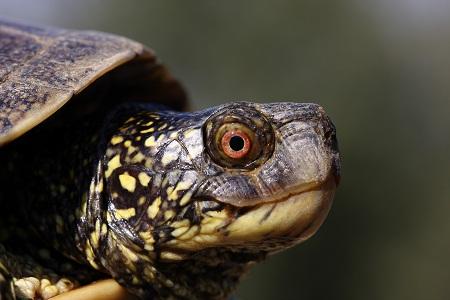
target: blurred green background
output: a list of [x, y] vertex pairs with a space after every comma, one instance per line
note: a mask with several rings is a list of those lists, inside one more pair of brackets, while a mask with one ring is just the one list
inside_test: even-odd
[[0, 15], [32, 22], [73, 28], [109, 31], [136, 39], [152, 47], [189, 90], [196, 109], [233, 100], [278, 101], [314, 101], [323, 105], [336, 124], [343, 160], [343, 178], [330, 215], [318, 234], [304, 244], [277, 255], [252, 270], [238, 290], [238, 299], [450, 299], [450, 101], [450, 0], [414, 0], [266, 1], [126, 1], [0, 0]]

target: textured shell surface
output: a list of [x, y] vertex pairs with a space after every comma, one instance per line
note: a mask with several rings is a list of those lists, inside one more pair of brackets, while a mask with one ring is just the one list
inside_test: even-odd
[[0, 19], [0, 146], [14, 139], [44, 120], [66, 103], [73, 95], [80, 92], [95, 80], [107, 72], [143, 53], [150, 54], [141, 44], [119, 36], [92, 31], [75, 31], [18, 24], [11, 21]]

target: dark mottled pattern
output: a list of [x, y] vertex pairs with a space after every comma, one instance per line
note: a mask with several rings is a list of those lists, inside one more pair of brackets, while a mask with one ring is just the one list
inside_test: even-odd
[[40, 116], [39, 121], [45, 118], [41, 110], [68, 100], [72, 94], [76, 93], [104, 71], [116, 65], [131, 59], [137, 54], [142, 53], [143, 46], [127, 39], [103, 33], [93, 32], [82, 32], [54, 29], [18, 24], [8, 21], [0, 20], [0, 144], [9, 140], [8, 134], [13, 130], [24, 131], [30, 126], [18, 127], [28, 119]]
[[[38, 86], [34, 86], [21, 82], [4, 82], [0, 91], [0, 99], [11, 99], [6, 103], [2, 103], [3, 105], [0, 112], [0, 126], [8, 127], [10, 128], [19, 122], [23, 116], [23, 112], [30, 111], [39, 106], [47, 102], [52, 92], [56, 91]], [[34, 97], [40, 101], [29, 101], [29, 99], [33, 99]]]
[[6, 76], [15, 69], [23, 62], [28, 60], [37, 54], [38, 51], [41, 50], [42, 46], [36, 43], [34, 39], [26, 36], [18, 36], [10, 33], [4, 32], [0, 32], [0, 78], [0, 82], [6, 81]]

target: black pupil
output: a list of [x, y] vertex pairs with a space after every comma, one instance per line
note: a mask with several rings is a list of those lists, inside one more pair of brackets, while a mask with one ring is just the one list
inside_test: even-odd
[[245, 143], [243, 138], [239, 136], [232, 136], [229, 143], [231, 149], [235, 151], [239, 151], [243, 149], [244, 147], [244, 143]]

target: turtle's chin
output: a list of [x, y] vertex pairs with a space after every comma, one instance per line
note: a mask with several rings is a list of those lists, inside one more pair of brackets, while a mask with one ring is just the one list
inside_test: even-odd
[[250, 210], [232, 222], [227, 228], [226, 240], [231, 243], [248, 244], [250, 245], [255, 244], [271, 252], [283, 249], [292, 246], [305, 240], [312, 236], [318, 229], [325, 219], [330, 209], [336, 188], [336, 179], [331, 175], [326, 181], [309, 190], [294, 194], [277, 201], [265, 203]]

